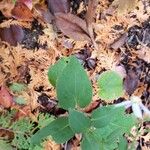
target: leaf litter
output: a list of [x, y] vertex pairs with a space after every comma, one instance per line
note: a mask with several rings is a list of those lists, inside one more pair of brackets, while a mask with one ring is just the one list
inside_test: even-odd
[[[0, 95], [2, 90], [4, 94], [0, 100], [1, 106], [7, 107], [16, 107], [20, 110], [27, 111], [31, 115], [20, 113], [16, 113], [16, 118], [28, 115], [33, 119], [38, 112], [47, 113], [55, 115], [56, 117], [66, 113], [64, 110], [60, 110], [57, 105], [56, 93], [51, 85], [49, 84], [47, 74], [49, 66], [54, 64], [61, 56], [75, 55], [83, 65], [92, 81], [94, 89], [93, 94], [93, 104], [85, 109], [85, 112], [90, 112], [97, 107], [103, 105], [107, 105], [97, 95], [98, 92], [96, 82], [99, 75], [104, 71], [121, 66], [125, 72], [124, 81], [124, 85], [127, 93], [122, 97], [122, 101], [128, 99], [129, 95], [133, 94], [138, 96], [142, 99], [142, 103], [150, 109], [150, 35], [149, 37], [150, 29], [150, 5], [148, 0], [143, 0], [134, 5], [128, 1], [124, 2], [121, 0], [114, 0], [114, 2], [102, 0], [97, 0], [96, 8], [94, 5], [94, 12], [92, 12], [93, 8], [89, 8], [87, 1], [83, 0], [73, 1], [75, 0], [61, 0], [62, 5], [58, 4], [58, 1], [48, 0], [44, 2], [38, 1], [33, 1], [32, 5], [27, 5], [21, 1], [17, 1], [16, 5], [10, 1], [6, 1], [2, 0], [0, 3], [0, 54]], [[149, 136], [144, 128], [148, 128], [149, 123], [143, 122], [140, 128], [141, 133], [136, 142], [137, 147], [135, 148], [148, 149], [150, 143], [148, 138]], [[26, 84], [27, 90], [21, 92], [21, 94], [12, 92], [8, 87], [13, 83], [21, 83]], [[47, 150], [52, 145], [51, 149], [61, 149], [62, 145], [55, 144], [52, 140], [48, 140], [45, 144], [45, 149]], [[26, 102], [24, 106], [14, 103], [12, 99], [18, 96], [22, 96]], [[75, 149], [79, 148], [79, 142], [78, 137], [69, 141], [68, 146], [71, 145]], [[19, 6], [24, 8], [22, 10], [17, 8], [18, 3], [23, 3]], [[14, 26], [17, 27], [17, 31], [13, 32]], [[129, 137], [128, 139], [129, 143], [133, 139]], [[6, 94], [6, 102], [3, 101]], [[3, 107], [2, 111], [6, 111]], [[38, 11], [37, 7], [33, 7], [38, 5]], [[119, 98], [116, 102], [120, 100]]]

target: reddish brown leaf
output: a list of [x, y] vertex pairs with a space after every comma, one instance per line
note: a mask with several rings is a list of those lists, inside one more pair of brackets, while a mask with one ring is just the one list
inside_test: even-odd
[[8, 28], [1, 28], [0, 31], [0, 36], [1, 40], [7, 42], [12, 45], [15, 46], [18, 44], [16, 43], [20, 43], [23, 39], [24, 35], [23, 31], [21, 27], [17, 25], [12, 25]]
[[32, 7], [32, 0], [17, 0], [17, 2], [19, 2], [24, 3], [31, 11]]
[[16, 19], [26, 21], [32, 21], [33, 20], [33, 16], [31, 11], [25, 4], [20, 2], [16, 2], [15, 7], [12, 9], [11, 14], [12, 12], [12, 17], [14, 17]]
[[55, 16], [56, 20], [56, 24], [59, 29], [67, 36], [74, 39], [75, 40], [79, 41], [83, 41], [85, 40], [90, 41], [90, 37], [89, 37], [87, 29], [86, 22], [80, 18], [72, 14], [68, 13], [67, 14], [63, 13], [56, 13]]
[[98, 100], [96, 101], [94, 101], [90, 104], [84, 109], [84, 112], [89, 113], [93, 111], [95, 109], [100, 105], [100, 101]]
[[[26, 105], [28, 106], [24, 106], [20, 108], [18, 108], [16, 107], [18, 109], [18, 113], [17, 111], [13, 119], [16, 120], [18, 120], [25, 117], [29, 116], [31, 112], [31, 110], [30, 106]], [[14, 108], [15, 108], [15, 107], [14, 107]]]
[[52, 14], [60, 12], [64, 13], [68, 13], [70, 10], [70, 0], [47, 0], [48, 6], [49, 9]]
[[1, 86], [3, 87], [0, 87], [0, 105], [4, 107], [4, 108], [8, 108], [12, 106], [13, 104], [13, 98], [5, 87]]
[[130, 71], [127, 75], [124, 81], [124, 86], [126, 91], [129, 95], [133, 94], [133, 93], [136, 89], [138, 87], [138, 83], [139, 81], [138, 76], [134, 73], [136, 72]]

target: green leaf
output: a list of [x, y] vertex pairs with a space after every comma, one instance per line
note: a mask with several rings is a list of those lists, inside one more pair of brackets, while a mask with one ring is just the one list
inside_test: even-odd
[[17, 97], [15, 98], [15, 102], [20, 105], [25, 105], [26, 103], [25, 99], [24, 98], [19, 96], [20, 97]]
[[125, 114], [127, 115], [121, 115], [119, 113], [117, 119], [111, 122], [111, 127], [114, 128], [112, 127], [117, 126], [122, 133], [130, 133], [131, 128], [136, 124], [136, 120], [135, 116], [130, 114], [130, 115]]
[[84, 69], [79, 62], [74, 56], [71, 56], [68, 64], [64, 69], [62, 73], [58, 79], [56, 87], [58, 100], [61, 107], [65, 109], [74, 108], [78, 105], [83, 108], [84, 107], [88, 105], [91, 101], [92, 97], [92, 87], [87, 75]]
[[120, 133], [120, 129], [119, 131], [117, 126], [116, 125], [113, 129], [111, 126], [107, 126], [102, 128], [96, 129], [94, 130], [93, 133], [97, 138], [98, 139], [99, 139], [100, 146], [101, 148], [99, 149], [104, 149], [108, 150], [106, 149], [112, 150], [110, 149], [114, 150], [117, 146], [118, 148], [118, 144], [117, 143], [120, 136], [122, 136], [121, 131]]
[[127, 150], [128, 148], [128, 143], [126, 138], [122, 136], [119, 140], [119, 143], [118, 150]]
[[65, 68], [67, 64], [68, 58], [60, 58], [62, 59], [58, 60], [58, 62], [49, 68], [48, 73], [48, 78], [50, 83], [55, 87], [56, 87], [56, 82], [58, 78], [62, 72], [64, 68]]
[[10, 144], [9, 144], [5, 141], [4, 140], [0, 140], [0, 150], [12, 150], [13, 149]]
[[104, 138], [103, 140], [103, 135], [99, 134], [100, 133], [96, 131], [98, 130], [94, 130], [94, 131], [87, 132], [87, 133], [83, 135], [83, 139], [81, 143], [81, 146], [82, 150], [114, 150], [117, 146], [117, 138], [115, 141], [111, 141], [111, 143], [108, 143]]
[[86, 116], [85, 115], [84, 113], [73, 110], [69, 110], [69, 124], [72, 130], [76, 133], [82, 133], [84, 132], [90, 127], [91, 123], [90, 119]]
[[27, 86], [26, 85], [21, 83], [15, 83], [17, 82], [13, 83], [12, 83], [9, 88], [14, 92], [18, 92], [18, 93], [27, 89]]
[[102, 73], [99, 78], [98, 80], [98, 84], [100, 89], [99, 90], [99, 95], [102, 100], [106, 100], [108, 101], [113, 100], [117, 98], [118, 98], [123, 95], [123, 81], [120, 75], [113, 71], [107, 71], [103, 73]]
[[32, 134], [32, 132], [31, 132], [33, 129], [33, 124], [29, 118], [25, 118], [21, 119], [17, 121], [16, 121], [11, 125], [12, 129], [14, 132], [14, 137], [11, 143], [11, 145], [12, 145], [18, 148], [19, 149], [28, 149], [30, 146], [30, 138]]
[[33, 147], [31, 145], [29, 149], [30, 150], [44, 150], [44, 147], [37, 145]]
[[40, 130], [34, 135], [33, 136], [31, 139], [31, 143], [35, 144], [39, 144], [42, 139], [47, 137], [47, 136], [51, 135], [56, 142], [59, 143], [63, 143], [67, 141], [72, 138], [74, 134], [70, 127], [69, 128], [68, 118], [66, 117], [61, 117], [53, 121], [48, 125]]
[[124, 108], [116, 108], [112, 106], [103, 106], [105, 107], [101, 107], [93, 111], [91, 116], [92, 124], [97, 128], [101, 128], [105, 126], [109, 125], [109, 123], [113, 122], [111, 121], [117, 118], [118, 114], [124, 114]]
[[[85, 150], [92, 150], [96, 149], [101, 150], [111, 150], [118, 149], [118, 141], [120, 141], [124, 133], [129, 133], [131, 129], [135, 124], [135, 119], [132, 115], [128, 115], [124, 114], [122, 110], [118, 110], [115, 115], [115, 117], [113, 113], [112, 116], [113, 116], [110, 122], [107, 121], [108, 125], [107, 123], [106, 126], [99, 128], [93, 128], [93, 131], [91, 130], [83, 135], [83, 140], [81, 144], [82, 149]], [[93, 145], [95, 146], [93, 149]]]
[[100, 143], [98, 139], [96, 137], [92, 132], [90, 132], [86, 133], [83, 137], [83, 139], [81, 143], [81, 149], [84, 150], [100, 150]]
[[40, 129], [46, 126], [52, 122], [53, 120], [54, 122], [54, 116], [50, 116], [50, 114], [46, 113], [47, 114], [39, 113], [38, 118], [38, 128], [40, 128]]

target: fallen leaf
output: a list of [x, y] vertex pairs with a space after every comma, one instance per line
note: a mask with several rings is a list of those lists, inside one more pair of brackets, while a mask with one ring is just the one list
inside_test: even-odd
[[16, 2], [15, 7], [13, 8], [11, 12], [13, 18], [14, 17], [16, 19], [24, 21], [32, 21], [33, 19], [33, 15], [31, 11], [24, 3], [20, 2]]
[[26, 105], [28, 106], [24, 106], [19, 108], [16, 107], [18, 111], [18, 113], [17, 111], [13, 119], [16, 120], [18, 120], [25, 117], [30, 116], [31, 112], [31, 110], [30, 106]]
[[57, 27], [67, 36], [74, 39], [74, 40], [81, 41], [90, 41], [90, 37], [89, 37], [87, 29], [86, 22], [80, 18], [70, 13], [64, 14], [66, 13], [55, 13], [56, 23]]
[[32, 9], [32, 0], [17, 0], [17, 2], [19, 2], [24, 3], [31, 11]]
[[11, 10], [14, 8], [14, 4], [12, 0], [7, 1], [5, 0], [1, 1], [0, 2], [0, 10], [4, 16], [8, 18], [12, 16], [11, 14]]
[[120, 47], [124, 45], [127, 39], [128, 35], [127, 33], [123, 33], [125, 34], [121, 35], [121, 37], [116, 40], [112, 45], [111, 43], [111, 48], [113, 48], [115, 50], [119, 49]]
[[126, 92], [130, 95], [132, 95], [138, 86], [139, 79], [138, 78], [138, 77], [135, 72], [131, 71], [127, 74], [127, 75], [124, 81], [124, 85]]
[[52, 14], [60, 12], [64, 13], [68, 13], [70, 10], [70, 0], [47, 0], [49, 10]]
[[114, 66], [112, 70], [113, 70], [119, 74], [123, 79], [126, 77], [126, 71], [124, 67], [125, 66], [118, 65], [116, 66]]
[[46, 9], [43, 5], [37, 4], [33, 7], [35, 7], [35, 9], [39, 15], [40, 18], [47, 23], [52, 23], [52, 21], [54, 18], [54, 17], [50, 12], [50, 11]]
[[86, 20], [88, 32], [94, 46], [98, 51], [98, 47], [94, 39], [94, 35], [92, 23], [93, 23], [95, 14], [96, 7], [98, 3], [97, 4], [97, 0], [89, 0], [88, 5], [88, 9], [86, 15]]
[[89, 113], [93, 111], [95, 109], [100, 105], [100, 101], [98, 100], [96, 101], [94, 101], [87, 106], [84, 110], [84, 112]]
[[21, 27], [17, 25], [12, 25], [8, 28], [0, 28], [0, 36], [1, 40], [7, 42], [12, 45], [15, 46], [22, 41], [24, 36], [24, 31], [23, 33], [22, 27]]
[[86, 19], [87, 25], [89, 25], [93, 23], [94, 19], [95, 12], [97, 4], [97, 0], [89, 0], [88, 5], [88, 9], [86, 15]]
[[4, 86], [1, 86], [0, 89], [0, 106], [1, 104], [4, 108], [8, 108], [12, 106], [13, 104], [13, 97], [12, 96]]
[[117, 6], [118, 15], [119, 14], [123, 14], [127, 12], [131, 11], [136, 7], [138, 3], [137, 4], [138, 0], [114, 0], [112, 4], [112, 6], [116, 7]]
[[136, 52], [137, 53], [139, 58], [144, 60], [149, 63], [150, 63], [150, 48], [146, 47], [143, 47], [143, 48]]

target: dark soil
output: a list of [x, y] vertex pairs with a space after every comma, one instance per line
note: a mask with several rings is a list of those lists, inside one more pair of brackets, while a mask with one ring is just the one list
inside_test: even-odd
[[91, 53], [89, 49], [87, 48], [81, 50], [79, 50], [81, 51], [75, 54], [76, 57], [84, 67], [85, 69], [92, 70], [96, 67], [96, 59], [91, 58]]
[[141, 44], [139, 45], [143, 44], [149, 47], [150, 47], [150, 17], [146, 22], [142, 23], [142, 26], [141, 27], [136, 25], [136, 26], [131, 27], [129, 30], [128, 34], [129, 34], [128, 38], [127, 43], [128, 44], [130, 48], [132, 48], [136, 49], [139, 44]]
[[42, 113], [48, 113], [55, 116], [58, 116], [65, 113], [67, 111], [63, 109], [62, 109], [57, 106], [57, 101], [53, 99], [51, 99], [44, 93], [42, 93], [38, 98], [38, 103], [39, 103], [44, 107], [41, 107], [39, 108]]
[[46, 43], [43, 45], [39, 44], [38, 41], [39, 35], [43, 35], [43, 28], [41, 24], [39, 24], [37, 20], [34, 20], [32, 23], [32, 27], [31, 29], [25, 28], [24, 29], [24, 37], [21, 43], [22, 45], [23, 43], [23, 47], [29, 49], [37, 49], [41, 48], [45, 49], [47, 48], [47, 44]]

